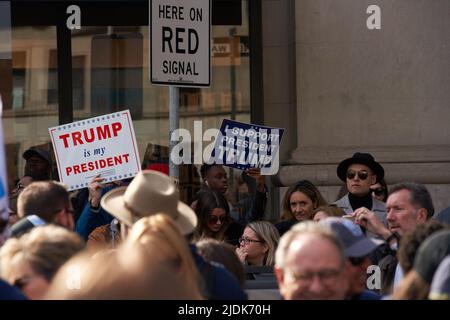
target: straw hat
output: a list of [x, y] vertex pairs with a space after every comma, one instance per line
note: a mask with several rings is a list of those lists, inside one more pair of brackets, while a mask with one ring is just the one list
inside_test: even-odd
[[131, 226], [141, 218], [159, 213], [164, 213], [172, 217], [183, 235], [191, 234], [197, 225], [197, 217], [194, 211], [190, 207], [179, 200], [179, 192], [171, 178], [164, 174], [156, 171], [148, 171], [146, 170], [138, 173], [127, 187], [118, 187], [106, 193], [101, 200], [101, 205], [104, 209], [126, 225]]

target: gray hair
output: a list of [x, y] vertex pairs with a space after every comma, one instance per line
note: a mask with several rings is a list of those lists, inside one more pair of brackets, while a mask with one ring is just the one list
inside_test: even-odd
[[275, 266], [280, 268], [284, 270], [287, 253], [293, 241], [301, 235], [306, 234], [314, 234], [320, 236], [334, 244], [338, 250], [340, 257], [340, 264], [342, 269], [345, 261], [344, 249], [341, 242], [335, 233], [327, 226], [311, 221], [305, 221], [296, 224], [287, 232], [281, 237], [278, 247], [275, 254]]

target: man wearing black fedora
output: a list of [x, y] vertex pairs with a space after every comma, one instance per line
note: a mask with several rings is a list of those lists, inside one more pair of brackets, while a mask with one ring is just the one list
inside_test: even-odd
[[337, 166], [337, 174], [340, 179], [345, 182], [349, 192], [343, 197], [334, 203], [338, 207], [343, 209], [347, 215], [350, 215], [359, 208], [364, 207], [374, 212], [385, 225], [386, 223], [386, 207], [384, 203], [372, 197], [371, 193], [370, 186], [384, 178], [384, 169], [374, 158], [370, 153], [361, 153], [357, 152], [350, 158], [344, 160]]

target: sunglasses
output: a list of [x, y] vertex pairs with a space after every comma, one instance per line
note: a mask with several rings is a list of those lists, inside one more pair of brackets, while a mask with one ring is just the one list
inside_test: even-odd
[[385, 195], [385, 189], [381, 187], [376, 189], [371, 189], [371, 191], [374, 195], [379, 196], [383, 195], [384, 193]]
[[210, 216], [209, 219], [209, 223], [216, 224], [219, 220], [221, 224], [222, 223], [223, 223], [227, 221], [227, 217], [228, 216], [224, 215], [219, 217], [215, 216]]
[[354, 179], [356, 176], [357, 175], [359, 179], [364, 180], [366, 180], [368, 178], [369, 174], [370, 173], [364, 170], [355, 172], [356, 171], [350, 170], [349, 170], [346, 175], [346, 177], [350, 180]]
[[363, 256], [361, 257], [350, 257], [348, 258], [352, 265], [354, 266], [358, 266], [362, 264], [365, 260], [367, 256]]

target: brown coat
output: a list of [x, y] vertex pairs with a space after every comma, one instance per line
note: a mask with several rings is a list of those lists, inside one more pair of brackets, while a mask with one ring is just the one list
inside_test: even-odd
[[91, 232], [88, 237], [87, 246], [88, 250], [97, 251], [108, 249], [114, 249], [121, 242], [120, 233], [115, 233], [113, 238], [110, 223], [102, 226], [98, 227]]

